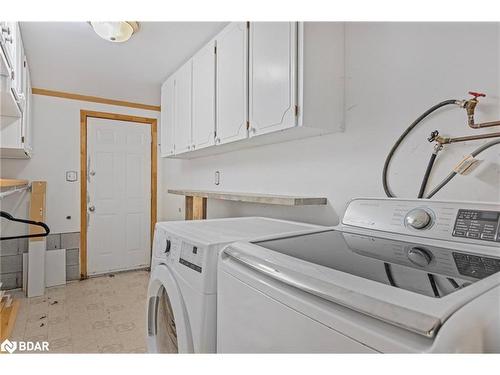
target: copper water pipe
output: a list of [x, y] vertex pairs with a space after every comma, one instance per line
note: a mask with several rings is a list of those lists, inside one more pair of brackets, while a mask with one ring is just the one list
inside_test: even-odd
[[[477, 98], [487, 96], [483, 93], [475, 92], [470, 92], [468, 93], [474, 97], [468, 100], [459, 101], [457, 102], [461, 107], [466, 109], [468, 120], [468, 124], [470, 128], [477, 129], [496, 126], [500, 126], [500, 121], [496, 121], [480, 123], [476, 124], [474, 120], [474, 114], [476, 106], [479, 102]], [[493, 138], [500, 137], [500, 132], [491, 133], [487, 134], [482, 134], [458, 137], [446, 137], [440, 136], [437, 131], [430, 136], [429, 141], [435, 141], [441, 145], [460, 142]]]
[[500, 137], [500, 132], [496, 132], [494, 133], [482, 134], [466, 136], [458, 137], [443, 137], [439, 135], [434, 139], [436, 142], [442, 145], [447, 144], [461, 142], [476, 140], [486, 139]]
[[475, 107], [479, 103], [477, 98], [487, 96], [483, 93], [469, 91], [471, 92], [468, 93], [474, 97], [471, 99], [462, 101], [461, 106], [466, 109], [468, 120], [468, 125], [470, 128], [477, 129], [496, 126], [500, 126], [500, 121], [495, 121], [480, 123], [475, 123], [474, 117]]

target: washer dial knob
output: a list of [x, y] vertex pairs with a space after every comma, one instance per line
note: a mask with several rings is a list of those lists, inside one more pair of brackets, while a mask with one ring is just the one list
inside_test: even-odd
[[418, 247], [414, 247], [407, 251], [407, 256], [411, 263], [412, 263], [420, 267], [424, 267], [430, 264], [430, 263], [432, 259], [432, 255], [428, 250]]
[[405, 220], [406, 225], [412, 228], [417, 229], [424, 229], [430, 225], [432, 221], [432, 217], [430, 213], [424, 209], [418, 208], [411, 211], [406, 215]]
[[166, 240], [164, 252], [168, 257], [170, 255], [171, 247], [172, 244], [170, 239], [167, 238]]

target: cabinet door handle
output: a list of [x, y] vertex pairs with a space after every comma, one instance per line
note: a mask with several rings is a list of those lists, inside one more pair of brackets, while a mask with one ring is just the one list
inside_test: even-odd
[[8, 42], [12, 44], [13, 42], [13, 40], [12, 36], [8, 36], [4, 38], [6, 42]]

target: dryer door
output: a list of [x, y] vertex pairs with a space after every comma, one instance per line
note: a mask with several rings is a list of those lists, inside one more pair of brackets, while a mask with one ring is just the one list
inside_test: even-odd
[[147, 335], [148, 351], [152, 353], [193, 353], [193, 348], [192, 337], [186, 310], [184, 304], [179, 288], [170, 270], [163, 264], [158, 264], [152, 272], [148, 289], [147, 324]]

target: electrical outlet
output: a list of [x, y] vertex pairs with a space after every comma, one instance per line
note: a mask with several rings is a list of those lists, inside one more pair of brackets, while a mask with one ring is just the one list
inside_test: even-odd
[[78, 179], [78, 172], [76, 171], [66, 171], [66, 181], [69, 182], [76, 182]]

